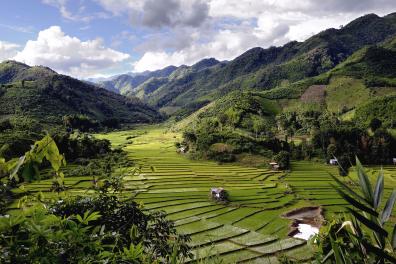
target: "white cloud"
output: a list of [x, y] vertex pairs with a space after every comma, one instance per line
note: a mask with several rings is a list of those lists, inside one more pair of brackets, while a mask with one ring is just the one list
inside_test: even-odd
[[[63, 18], [71, 21], [78, 22], [82, 22], [87, 23], [91, 21], [96, 18], [103, 18], [101, 19], [109, 18], [108, 15], [102, 12], [98, 12], [89, 14], [89, 15], [85, 14], [86, 8], [87, 7], [83, 5], [84, 1], [79, 1], [79, 3], [75, 3], [78, 1], [72, 1], [73, 5], [69, 4], [70, 0], [42, 0], [42, 3], [48, 5], [52, 6], [58, 9], [59, 12]], [[73, 12], [68, 8], [71, 6], [78, 9]]]
[[[208, 6], [207, 1], [199, 0], [160, 0], [162, 1], [154, 0], [96, 0], [104, 9], [110, 12], [114, 15], [121, 15], [126, 14], [129, 16], [129, 20], [134, 24], [142, 25], [151, 28], [156, 28], [182, 26], [199, 27], [208, 17], [209, 6]], [[48, 1], [55, 1], [53, 0], [45, 0]], [[56, 0], [59, 1], [66, 1], [64, 0]]]
[[155, 51], [147, 51], [134, 65], [134, 71], [139, 72], [147, 70], [153, 70], [162, 68], [170, 65], [174, 65], [178, 66], [182, 64], [190, 65], [204, 58], [214, 57], [219, 60], [230, 60], [247, 50], [255, 46], [268, 46], [274, 43], [274, 40], [284, 43], [283, 35], [288, 28], [282, 28], [277, 25], [273, 25], [276, 30], [270, 31], [261, 30], [259, 27], [254, 28], [249, 24], [242, 24], [242, 25], [230, 27], [219, 31], [213, 32], [210, 40], [203, 43], [195, 43], [182, 49], [173, 52]]
[[78, 77], [84, 77], [95, 74], [108, 70], [129, 58], [129, 55], [103, 46], [102, 40], [98, 39], [83, 41], [75, 37], [67, 36], [57, 25], [41, 31], [40, 31], [36, 40], [29, 40], [26, 44], [22, 51], [18, 52], [14, 58], [15, 60], [23, 62], [29, 65], [44, 65], [52, 68], [58, 72]]
[[[76, 1], [64, 0], [42, 0], [42, 2], [56, 7], [64, 18], [69, 20], [88, 22], [96, 18], [104, 18], [115, 17], [129, 23], [131, 27], [131, 34], [121, 33], [116, 32], [111, 41], [112, 49], [133, 41], [134, 45], [134, 51], [142, 57], [133, 63], [135, 71], [153, 70], [171, 65], [192, 64], [206, 57], [214, 57], [220, 60], [227, 60], [232, 59], [250, 48], [258, 46], [265, 48], [273, 45], [278, 46], [293, 40], [302, 41], [319, 32], [331, 27], [337, 28], [364, 14], [371, 13], [383, 15], [396, 10], [396, 0], [329, 0], [325, 1], [313, 0], [298, 1], [294, 0], [92, 0], [102, 7], [103, 12], [89, 14], [85, 7], [90, 7], [85, 0]], [[69, 67], [67, 72], [72, 72], [84, 69], [88, 72], [93, 68], [93, 64], [81, 64], [77, 69]]]
[[396, 3], [392, 0], [329, 0], [324, 2], [315, 0], [300, 1], [290, 0], [208, 0], [209, 12], [208, 11], [209, 22], [191, 31], [194, 37], [183, 40], [177, 36], [183, 36], [185, 29], [175, 25], [162, 39], [174, 37], [176, 43], [186, 43], [186, 45], [170, 46], [168, 42], [161, 41], [161, 36], [149, 39], [139, 46], [139, 50], [145, 54], [134, 65], [135, 71], [152, 70], [164, 67], [168, 65], [192, 64], [205, 57], [214, 57], [220, 60], [227, 60], [232, 59], [250, 48], [258, 46], [265, 48], [271, 46], [279, 46], [293, 40], [302, 41], [321, 31], [332, 27], [336, 28], [349, 22], [358, 17], [368, 13], [376, 13], [380, 15], [384, 15], [396, 9]]
[[0, 61], [6, 60], [11, 58], [17, 54], [18, 50], [20, 47], [20, 45], [8, 42], [2, 41], [0, 41]]

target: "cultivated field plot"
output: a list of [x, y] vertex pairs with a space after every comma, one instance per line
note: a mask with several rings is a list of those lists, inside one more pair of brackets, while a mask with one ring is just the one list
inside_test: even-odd
[[[285, 174], [264, 169], [251, 168], [228, 164], [224, 165], [206, 161], [192, 161], [183, 156], [176, 153], [174, 143], [180, 139], [180, 135], [159, 129], [147, 129], [148, 134], [140, 132], [141, 136], [133, 138], [133, 144], [124, 145], [120, 138], [128, 138], [128, 131], [99, 136], [110, 139], [115, 145], [122, 145], [136, 163], [143, 166], [141, 173], [138, 177], [126, 177], [127, 185], [135, 189], [132, 193], [138, 201], [143, 202], [146, 210], [162, 210], [168, 213], [168, 218], [174, 220], [179, 232], [191, 235], [194, 258], [198, 259], [209, 256], [220, 256], [227, 263], [249, 263], [255, 261], [259, 263], [276, 263], [276, 255], [289, 253], [297, 259], [309, 260], [310, 256], [306, 254], [291, 254], [299, 248], [303, 252], [310, 252], [304, 241], [287, 237], [289, 220], [282, 219], [280, 215], [297, 205], [305, 204], [295, 199], [295, 194], [286, 194], [287, 184], [282, 179]], [[229, 195], [230, 203], [226, 205], [213, 202], [209, 198], [209, 191], [211, 187], [222, 187], [226, 189]]]
[[[294, 208], [311, 205], [322, 205], [326, 210], [326, 217], [330, 218], [335, 213], [344, 212], [346, 204], [331, 187], [333, 181], [329, 173], [337, 174], [337, 168], [310, 162], [294, 162], [290, 173], [273, 172], [266, 169], [252, 168], [229, 164], [223, 165], [207, 161], [193, 161], [177, 153], [173, 143], [180, 140], [180, 134], [168, 132], [163, 128], [144, 127], [137, 130], [118, 132], [96, 136], [110, 140], [114, 146], [121, 146], [142, 170], [139, 175], [131, 175], [132, 168], [123, 168], [126, 189], [122, 195], [126, 197], [134, 197], [139, 202], [143, 203], [146, 210], [163, 210], [168, 214], [168, 218], [174, 221], [179, 232], [191, 235], [194, 259], [210, 256], [217, 256], [223, 259], [224, 263], [278, 263], [277, 258], [281, 254], [305, 262], [310, 262], [312, 256], [310, 247], [302, 240], [287, 237], [289, 221], [280, 216]], [[66, 185], [71, 188], [65, 195], [72, 196], [90, 194], [87, 190], [91, 183], [92, 177], [74, 175], [66, 178]], [[42, 190], [48, 198], [56, 195], [48, 191], [52, 181], [45, 180], [28, 184], [15, 192], [34, 194]], [[225, 205], [213, 202], [209, 198], [210, 187], [223, 187], [228, 191], [230, 203]], [[390, 166], [384, 168], [387, 195], [396, 185], [396, 167]], [[374, 178], [380, 168], [373, 168], [369, 172]], [[19, 202], [15, 202], [12, 207], [16, 208]], [[74, 166], [68, 166], [67, 170], [72, 170]]]

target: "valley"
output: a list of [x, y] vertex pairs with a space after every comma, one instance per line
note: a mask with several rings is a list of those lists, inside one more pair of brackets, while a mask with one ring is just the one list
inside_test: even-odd
[[[344, 14], [342, 10], [356, 5], [341, 5], [333, 15], [324, 10], [314, 15], [309, 10], [317, 4], [302, 5], [272, 17], [268, 10], [277, 12], [289, 5], [288, 1], [236, 2], [223, 10], [225, 14], [215, 17], [213, 0], [125, 1], [116, 9], [107, 10], [115, 1], [79, 1], [78, 8], [67, 8], [74, 1], [45, 0], [37, 7], [59, 9], [64, 28], [54, 25], [37, 33], [37, 40], [13, 36], [15, 40], [27, 40], [25, 45], [0, 40], [0, 263], [11, 264], [39, 263], [70, 264], [78, 263], [173, 264], [185, 263], [204, 264], [262, 263], [267, 264], [391, 264], [396, 263], [396, 49], [396, 13], [386, 6], [373, 10], [377, 3], [363, 4]], [[0, 23], [0, 31], [9, 30], [36, 35], [35, 30], [26, 30]], [[233, 16], [228, 14], [255, 4], [260, 11]], [[95, 13], [84, 18], [87, 3], [93, 4]], [[64, 29], [78, 32], [71, 36]], [[117, 32], [116, 23], [125, 30]], [[95, 22], [103, 19], [103, 27]]]
[[[313, 248], [303, 240], [288, 237], [291, 221], [282, 217], [283, 214], [297, 208], [309, 206], [323, 206], [326, 219], [332, 219], [335, 213], [345, 212], [346, 203], [332, 187], [333, 181], [328, 173], [337, 174], [337, 167], [306, 161], [293, 161], [290, 172], [271, 171], [267, 168], [258, 168], [229, 164], [220, 164], [209, 161], [194, 161], [176, 152], [175, 143], [181, 140], [181, 134], [173, 132], [162, 125], [138, 127], [134, 130], [97, 134], [97, 138], [110, 140], [113, 147], [122, 147], [126, 152], [130, 160], [134, 162], [134, 167], [119, 167], [114, 174], [122, 175], [125, 186], [119, 195], [126, 198], [131, 197], [143, 206], [144, 210], [165, 211], [168, 219], [173, 220], [179, 233], [191, 235], [191, 244], [195, 260], [219, 257], [228, 263], [278, 263], [278, 257], [284, 255], [296, 260], [306, 262], [313, 259]], [[92, 185], [92, 176], [83, 176], [75, 175], [64, 180], [68, 189], [60, 194], [59, 198], [93, 194], [88, 188]], [[48, 200], [56, 196], [47, 190], [51, 183], [50, 179], [32, 183], [27, 183], [14, 191], [34, 197], [40, 190]], [[385, 191], [386, 198], [390, 195], [391, 190], [396, 187], [396, 166], [384, 166], [386, 186]], [[228, 204], [213, 202], [208, 195], [211, 187], [222, 187], [229, 193]], [[374, 167], [369, 170], [372, 176], [376, 175], [380, 168]], [[64, 171], [73, 170], [74, 165], [69, 165]], [[138, 174], [132, 169], [142, 167]], [[16, 200], [12, 207], [18, 212]], [[356, 179], [356, 175], [352, 172], [352, 178]]]

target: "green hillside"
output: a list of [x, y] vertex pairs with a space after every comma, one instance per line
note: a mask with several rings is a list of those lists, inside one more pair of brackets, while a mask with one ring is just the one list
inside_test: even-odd
[[254, 94], [256, 98], [259, 97], [266, 100], [274, 105], [278, 105], [279, 109], [275, 114], [281, 111], [292, 111], [295, 109], [310, 109], [313, 107], [319, 111], [323, 111], [327, 110], [337, 114], [341, 114], [355, 109], [368, 103], [374, 98], [396, 93], [396, 53], [388, 44], [394, 39], [379, 46], [373, 46], [365, 47], [357, 51], [340, 64], [333, 69], [320, 75], [292, 83], [288, 84], [283, 84], [273, 89], [266, 91], [254, 91], [243, 93], [233, 92], [215, 101], [212, 107], [213, 111], [206, 109], [206, 112], [210, 112], [209, 116], [214, 116], [226, 112], [229, 107], [239, 105], [245, 103], [252, 109], [256, 111], [266, 111], [262, 108], [262, 104], [248, 100], [248, 94]]
[[[219, 98], [190, 116], [174, 125], [174, 129], [184, 129], [186, 133], [185, 137], [186, 143], [192, 149], [205, 157], [219, 157], [221, 153], [211, 154], [219, 144], [227, 144], [229, 153], [238, 154], [245, 152], [263, 155], [269, 158], [283, 148], [273, 147], [279, 144], [274, 142], [267, 144], [269, 139], [275, 137], [281, 140], [291, 138], [296, 142], [306, 141], [321, 133], [338, 136], [350, 133], [352, 139], [356, 133], [362, 136], [372, 137], [364, 131], [370, 127], [370, 122], [377, 117], [381, 122], [382, 128], [391, 129], [395, 127], [396, 123], [395, 113], [396, 77], [394, 38], [390, 38], [385, 42], [370, 46], [365, 46], [354, 53], [341, 63], [332, 69], [317, 76], [307, 78], [291, 83], [286, 82], [273, 89], [262, 91], [255, 89], [231, 92]], [[323, 146], [331, 143], [321, 144], [313, 142], [303, 146], [303, 156], [326, 158], [329, 154]], [[176, 120], [184, 118], [182, 110], [173, 114]], [[351, 153], [361, 152], [362, 157], [368, 155], [365, 150], [359, 150], [353, 149]], [[260, 145], [271, 151], [267, 152], [260, 150]], [[373, 135], [388, 138], [388, 135]], [[302, 157], [298, 151], [296, 158]], [[283, 147], [288, 150], [294, 146]], [[392, 140], [388, 143], [393, 146]], [[267, 143], [262, 146], [263, 140]], [[340, 143], [340, 149], [344, 143]]]
[[1, 119], [21, 115], [26, 115], [38, 120], [42, 123], [61, 123], [64, 115], [80, 114], [85, 115], [95, 120], [102, 121], [108, 119], [117, 119], [124, 123], [144, 123], [158, 121], [160, 117], [157, 112], [136, 99], [128, 99], [122, 96], [72, 78], [67, 76], [57, 74], [47, 68], [39, 67], [30, 67], [26, 65], [10, 61], [0, 63], [0, 81], [2, 82], [0, 90], [0, 115]]
[[[357, 19], [339, 29], [328, 29], [314, 36], [303, 42], [291, 42], [281, 47], [271, 47], [267, 49], [253, 48], [228, 63], [221, 64], [198, 71], [194, 71], [175, 78], [169, 78], [165, 81], [154, 80], [139, 90], [139, 96], [153, 106], [159, 108], [173, 107], [184, 108], [193, 101], [203, 101], [216, 99], [232, 91], [243, 89], [266, 90], [286, 86], [309, 77], [317, 76], [330, 70], [345, 60], [356, 51], [364, 46], [376, 44], [384, 41], [396, 33], [396, 13], [381, 17], [371, 14]], [[370, 58], [366, 59], [374, 73], [379, 71], [371, 66], [378, 62], [371, 63]], [[375, 54], [371, 59], [376, 59]], [[352, 73], [352, 68], [347, 70]], [[382, 54], [384, 58], [388, 54]]]

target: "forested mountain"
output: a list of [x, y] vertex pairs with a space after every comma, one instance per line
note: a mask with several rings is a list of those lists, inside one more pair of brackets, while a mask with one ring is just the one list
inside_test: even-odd
[[396, 112], [396, 102], [395, 98], [396, 92], [396, 36], [381, 44], [363, 47], [350, 56], [346, 60], [330, 70], [317, 76], [306, 78], [302, 80], [288, 84], [284, 84], [274, 89], [263, 91], [252, 90], [242, 91], [235, 91], [215, 101], [195, 116], [199, 118], [208, 117], [222, 118], [221, 116], [227, 114], [231, 115], [229, 111], [234, 110], [234, 120], [241, 120], [236, 123], [248, 129], [252, 121], [244, 120], [247, 116], [250, 120], [252, 115], [261, 116], [271, 122], [268, 126], [274, 126], [275, 115], [284, 112], [296, 111], [300, 113], [307, 111], [327, 112], [337, 115], [341, 118], [350, 120], [355, 118], [367, 124], [372, 118], [377, 117], [389, 127], [393, 125], [392, 117]]
[[[220, 63], [195, 70], [182, 66], [167, 78], [154, 78], [142, 84], [132, 93], [143, 99], [151, 105], [163, 110], [169, 114], [177, 113], [177, 110], [193, 112], [197, 108], [190, 106], [203, 105], [232, 91], [251, 89], [258, 90], [268, 90], [287, 85], [294, 82], [325, 73], [343, 61], [359, 49], [367, 45], [373, 45], [385, 41], [396, 33], [396, 13], [381, 17], [374, 14], [365, 15], [338, 29], [328, 29], [302, 42], [293, 41], [281, 47], [272, 47], [265, 49], [257, 47], [249, 50], [228, 63]], [[178, 78], [171, 78], [175, 73], [182, 70], [189, 72], [178, 76]]]
[[[180, 120], [173, 128], [185, 131], [185, 139], [189, 146], [201, 155], [211, 158], [218, 158], [223, 161], [235, 159], [230, 153], [237, 154], [245, 152], [269, 155], [261, 151], [269, 146], [274, 149], [278, 148], [277, 142], [271, 142], [274, 138], [285, 139], [296, 136], [305, 139], [310, 138], [310, 144], [300, 144], [294, 149], [288, 149], [295, 159], [316, 157], [329, 159], [334, 155], [343, 155], [347, 161], [355, 155], [366, 162], [389, 163], [396, 150], [396, 143], [389, 134], [396, 126], [396, 37], [390, 37], [386, 41], [361, 48], [335, 67], [321, 74], [290, 83], [284, 83], [274, 89], [264, 90], [239, 90], [233, 91], [215, 100], [187, 118], [184, 111], [179, 111], [175, 119]], [[330, 146], [338, 151], [326, 149]], [[221, 144], [221, 152], [217, 147]], [[256, 147], [261, 145], [266, 147]]]
[[29, 116], [37, 120], [41, 123], [50, 123], [54, 124], [62, 122], [62, 117], [66, 115], [81, 114], [98, 121], [102, 121], [110, 119], [116, 119], [123, 123], [141, 123], [159, 121], [160, 119], [158, 112], [144, 104], [135, 98], [128, 98], [64, 75], [60, 75], [48, 68], [42, 67], [31, 67], [21, 63], [13, 61], [7, 61], [0, 64], [0, 118], [3, 120], [15, 116]]
[[163, 69], [155, 71], [148, 71], [140, 73], [134, 74], [123, 74], [116, 76], [110, 80], [102, 81], [98, 83], [99, 86], [116, 93], [122, 94], [133, 93], [138, 86], [151, 78], [157, 78], [166, 77], [173, 73], [178, 67], [173, 66], [169, 66]]

